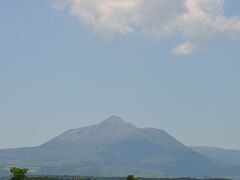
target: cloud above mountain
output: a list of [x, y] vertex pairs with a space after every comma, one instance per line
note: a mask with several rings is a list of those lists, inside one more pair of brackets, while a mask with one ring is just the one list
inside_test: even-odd
[[229, 17], [224, 14], [224, 0], [56, 0], [54, 4], [55, 9], [59, 10], [67, 8], [69, 11], [70, 15], [77, 17], [84, 24], [88, 26], [98, 35], [109, 40], [114, 40], [114, 38], [121, 36], [125, 36], [140, 32], [145, 35], [161, 40], [163, 38], [167, 38], [175, 36], [179, 36], [182, 41], [173, 48], [172, 53], [179, 55], [186, 55], [194, 53], [202, 45], [213, 39], [224, 36], [240, 36], [240, 17]]

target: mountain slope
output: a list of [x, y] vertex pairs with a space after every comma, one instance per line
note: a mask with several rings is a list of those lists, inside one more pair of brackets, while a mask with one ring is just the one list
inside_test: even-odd
[[138, 128], [131, 124], [125, 122], [117, 117], [113, 116], [99, 124], [78, 129], [69, 130], [46, 143], [37, 147], [31, 148], [25, 148], [9, 150], [0, 150], [0, 167], [12, 165], [17, 165], [38, 168], [38, 173], [49, 174], [87, 175], [104, 176], [125, 176], [129, 174], [134, 174], [138, 176], [152, 177], [169, 176], [190, 176], [194, 177], [215, 176], [240, 176], [239, 169], [232, 166], [228, 166], [223, 163], [217, 163], [209, 158], [198, 153], [187, 147], [162, 130], [151, 128]]

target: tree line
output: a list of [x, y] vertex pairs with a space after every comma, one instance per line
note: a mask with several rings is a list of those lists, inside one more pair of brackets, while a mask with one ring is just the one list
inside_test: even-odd
[[[10, 168], [10, 171], [12, 175], [11, 180], [58, 180], [62, 178], [49, 177], [45, 176], [46, 177], [36, 177], [32, 176], [28, 177], [27, 175], [27, 171], [28, 173], [29, 169], [25, 168], [11, 167], [13, 168]], [[139, 180], [133, 175], [128, 175], [126, 179], [127, 180]], [[79, 178], [67, 179], [68, 180], [89, 180], [87, 179], [83, 179], [85, 178], [77, 177]]]

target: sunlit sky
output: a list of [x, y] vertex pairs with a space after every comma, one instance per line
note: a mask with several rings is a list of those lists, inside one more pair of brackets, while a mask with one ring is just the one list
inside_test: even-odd
[[121, 0], [95, 0], [91, 1], [83, 0], [71, 0], [67, 3], [63, 1], [35, 0], [1, 0], [0, 5], [0, 149], [40, 145], [66, 130], [99, 123], [113, 114], [140, 127], [153, 127], [163, 129], [186, 145], [200, 145], [213, 146], [231, 149], [240, 149], [240, 55], [240, 1], [236, 0], [219, 0], [202, 0], [203, 4], [193, 3], [193, 0], [178, 0], [177, 5], [175, 0]]

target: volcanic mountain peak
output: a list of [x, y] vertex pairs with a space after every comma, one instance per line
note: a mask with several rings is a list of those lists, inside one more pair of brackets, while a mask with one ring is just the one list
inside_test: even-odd
[[126, 136], [130, 133], [137, 129], [135, 126], [130, 123], [128, 123], [116, 116], [112, 116], [98, 124], [90, 126], [83, 127], [78, 129], [71, 129], [58, 136], [52, 140], [44, 144], [50, 145], [65, 141], [65, 142], [74, 143], [92, 142], [98, 143], [114, 141], [114, 140], [125, 137]]
[[[237, 159], [237, 155], [232, 156], [232, 152], [225, 154], [220, 154], [217, 158], [200, 153], [194, 151], [180, 142], [163, 130], [152, 128], [138, 128], [116, 116], [112, 116], [98, 124], [77, 129], [71, 129], [42, 145], [37, 147], [11, 150], [0, 150], [0, 166], [5, 167], [5, 165], [14, 165], [30, 167], [40, 167], [38, 173], [57, 174], [79, 175], [108, 176], [126, 176], [129, 174], [134, 174], [138, 176], [156, 177], [169, 176], [189, 176], [193, 177], [216, 176], [224, 177], [231, 176], [240, 177], [239, 168], [239, 163], [232, 158]], [[219, 157], [229, 157], [222, 159], [218, 160]], [[231, 160], [227, 160], [230, 156]]]

